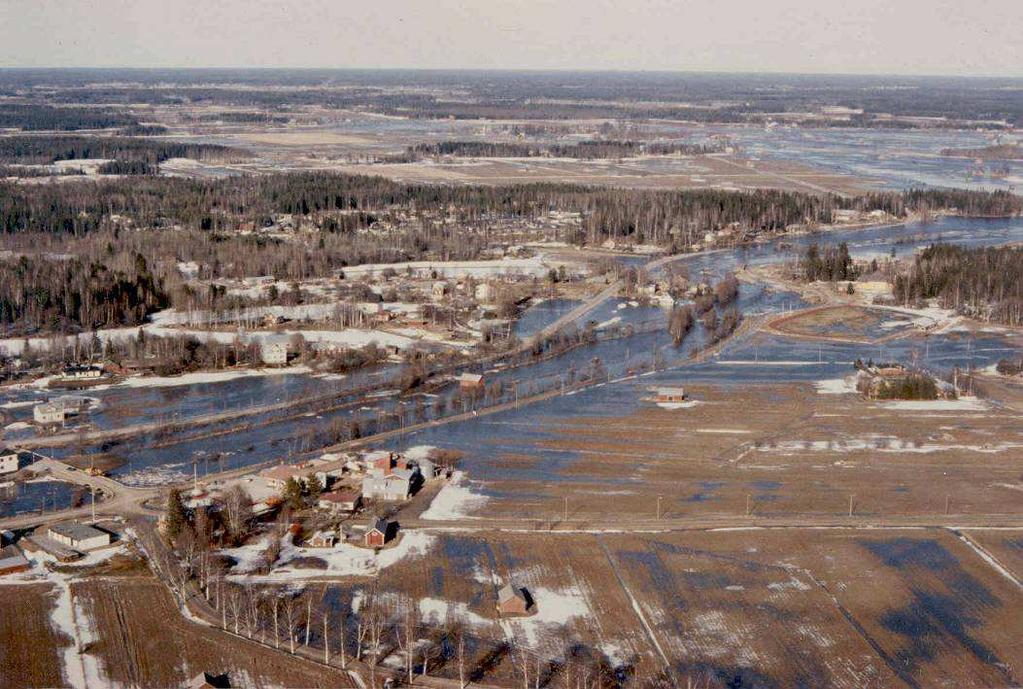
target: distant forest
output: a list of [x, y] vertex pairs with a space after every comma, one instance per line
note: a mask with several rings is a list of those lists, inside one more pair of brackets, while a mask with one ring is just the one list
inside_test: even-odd
[[223, 161], [243, 158], [252, 155], [244, 150], [213, 144], [182, 143], [141, 138], [85, 136], [16, 135], [8, 137], [0, 137], [0, 163], [37, 164], [46, 164], [62, 160], [94, 159], [98, 158], [153, 165], [170, 158], [190, 158], [207, 161]]
[[[242, 176], [213, 180], [150, 177], [29, 185], [0, 182], [0, 228], [14, 257], [0, 259], [0, 272], [18, 279], [0, 281], [0, 323], [8, 335], [138, 324], [150, 311], [168, 304], [185, 310], [232, 308], [244, 305], [216, 289], [198, 289], [182, 280], [176, 261], [195, 261], [202, 267], [204, 280], [268, 274], [285, 281], [327, 276], [350, 264], [419, 260], [462, 260], [480, 258], [490, 245], [488, 230], [498, 218], [514, 221], [544, 218], [553, 210], [581, 213], [580, 227], [567, 229], [557, 238], [579, 244], [598, 244], [610, 237], [660, 245], [675, 253], [702, 242], [706, 232], [732, 226], [739, 242], [782, 231], [794, 223], [828, 222], [834, 208], [880, 209], [900, 217], [920, 208], [957, 208], [965, 214], [991, 215], [1020, 213], [1020, 198], [1003, 192], [930, 191], [874, 193], [857, 199], [764, 190], [755, 192], [612, 190], [556, 184], [541, 184], [500, 187], [445, 187], [399, 183], [381, 178], [317, 173]], [[237, 232], [242, 224], [269, 227], [280, 214], [290, 214], [305, 231], [291, 240]], [[301, 303], [301, 292], [288, 291], [290, 303]], [[397, 214], [413, 218], [400, 226], [393, 221]], [[710, 330], [737, 325], [731, 317]], [[384, 231], [363, 232], [379, 222]]]
[[851, 208], [862, 211], [881, 210], [901, 218], [911, 211], [941, 208], [956, 209], [964, 215], [1005, 216], [1020, 214], [1023, 200], [1012, 193], [941, 190], [877, 192], [854, 198], [765, 190], [742, 192], [715, 190], [660, 191], [625, 189], [605, 189], [550, 183], [503, 186], [444, 187], [396, 182], [384, 178], [326, 173], [295, 173], [232, 177], [214, 180], [155, 178], [132, 181], [115, 180], [28, 188], [15, 184], [0, 184], [0, 233], [31, 232], [85, 234], [97, 229], [112, 212], [132, 219], [139, 227], [158, 227], [170, 223], [202, 230], [234, 230], [241, 221], [253, 221], [257, 227], [271, 224], [275, 214], [321, 215], [399, 207], [441, 211], [454, 206], [460, 222], [472, 223], [487, 214], [535, 218], [556, 210], [582, 213], [583, 221], [579, 236], [564, 238], [577, 243], [598, 243], [608, 238], [631, 238], [680, 251], [702, 240], [705, 233], [735, 224], [746, 237], [783, 230], [790, 224], [831, 222], [834, 208]]
[[138, 124], [137, 120], [129, 114], [106, 108], [84, 107], [57, 107], [41, 104], [0, 103], [0, 128], [31, 130], [58, 130], [99, 129], [134, 126]]
[[0, 72], [0, 96], [23, 97], [27, 88], [46, 87], [46, 105], [73, 104], [196, 104], [264, 110], [293, 107], [355, 108], [415, 118], [500, 119], [532, 120], [606, 118], [625, 120], [672, 119], [706, 122], [761, 122], [787, 114], [819, 112], [830, 105], [848, 109], [845, 119], [821, 116], [812, 122], [821, 126], [907, 127], [960, 127], [964, 121], [975, 127], [1023, 126], [1023, 92], [1019, 80], [992, 78], [898, 77], [783, 75], [725, 75], [673, 73], [613, 73], [360, 70], [24, 70]]
[[590, 140], [571, 144], [496, 143], [479, 141], [452, 141], [419, 144], [409, 147], [404, 155], [392, 157], [383, 162], [414, 162], [424, 158], [442, 156], [499, 158], [506, 157], [524, 158], [529, 157], [543, 157], [585, 159], [608, 159], [632, 157], [642, 155], [670, 155], [674, 154], [691, 155], [705, 154], [724, 151], [724, 143], [697, 144], [674, 142], [648, 142], [605, 140]]
[[1023, 325], [1023, 249], [1011, 246], [967, 248], [945, 244], [935, 244], [919, 253], [908, 269], [894, 276], [893, 284], [894, 296], [902, 302], [910, 304], [925, 299], [937, 298], [944, 308], [953, 309], [957, 312], [1013, 326]]

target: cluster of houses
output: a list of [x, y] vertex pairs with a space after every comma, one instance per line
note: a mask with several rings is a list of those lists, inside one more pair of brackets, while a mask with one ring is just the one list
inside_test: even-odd
[[305, 484], [314, 476], [323, 490], [317, 497], [316, 508], [334, 515], [350, 515], [359, 511], [366, 501], [401, 502], [410, 498], [426, 483], [442, 475], [444, 471], [425, 453], [416, 453], [414, 457], [387, 451], [374, 451], [361, 456], [350, 456], [339, 459], [328, 458], [306, 463], [277, 465], [261, 471], [260, 475], [272, 489], [282, 490], [290, 479]]

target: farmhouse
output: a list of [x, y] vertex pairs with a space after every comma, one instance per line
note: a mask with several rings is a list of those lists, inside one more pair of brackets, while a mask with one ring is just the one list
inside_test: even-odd
[[0, 446], [0, 475], [11, 473], [15, 472], [19, 470], [23, 453], [12, 449]]
[[381, 518], [377, 518], [372, 521], [368, 527], [364, 535], [364, 542], [367, 547], [382, 547], [393, 538], [395, 528], [393, 523]]
[[63, 407], [54, 403], [48, 402], [34, 405], [33, 410], [33, 418], [36, 423], [44, 425], [50, 425], [61, 424], [65, 421], [66, 414]]
[[16, 546], [12, 544], [0, 548], [0, 576], [25, 571], [31, 568], [30, 563]]
[[474, 292], [474, 296], [477, 301], [484, 304], [492, 304], [496, 298], [496, 289], [491, 283], [483, 283], [476, 286]]
[[464, 391], [473, 391], [483, 389], [485, 382], [484, 378], [481, 374], [463, 373], [458, 376], [459, 388]]
[[78, 550], [87, 551], [111, 544], [111, 537], [109, 533], [100, 530], [92, 526], [75, 522], [65, 522], [49, 526], [46, 535], [57, 542]]
[[362, 499], [361, 493], [354, 491], [348, 491], [339, 490], [323, 493], [318, 497], [317, 507], [335, 514], [342, 513], [353, 513], [361, 507]]
[[668, 386], [670, 387], [661, 387], [655, 388], [656, 401], [661, 402], [682, 402], [686, 400], [685, 388], [681, 387]]
[[260, 476], [266, 480], [267, 484], [271, 487], [280, 489], [284, 487], [288, 480], [292, 478], [304, 483], [309, 474], [313, 472], [311, 468], [308, 464], [282, 464], [265, 469], [260, 472]]
[[61, 380], [72, 381], [89, 381], [99, 379], [103, 373], [103, 368], [99, 366], [87, 365], [71, 365], [62, 369], [60, 376]]
[[288, 347], [286, 343], [282, 342], [271, 342], [262, 344], [261, 351], [261, 357], [264, 364], [269, 365], [286, 365], [288, 358]]
[[413, 489], [413, 480], [417, 473], [412, 470], [404, 469], [395, 469], [385, 473], [375, 468], [371, 475], [363, 479], [362, 492], [363, 497], [369, 499], [391, 501], [400, 501], [408, 499]]
[[514, 587], [510, 584], [507, 584], [501, 588], [498, 595], [497, 611], [502, 616], [507, 616], [526, 615], [532, 613], [534, 606], [534, 602], [528, 590], [524, 588]]
[[431, 291], [434, 299], [441, 299], [450, 293], [450, 287], [448, 283], [443, 281], [433, 283]]

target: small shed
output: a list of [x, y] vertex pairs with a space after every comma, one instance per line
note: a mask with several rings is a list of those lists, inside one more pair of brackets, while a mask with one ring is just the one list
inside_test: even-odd
[[474, 391], [483, 389], [485, 382], [484, 375], [472, 373], [463, 373], [458, 376], [459, 385], [461, 390], [465, 391], [469, 390]]
[[531, 595], [525, 587], [516, 587], [510, 584], [506, 584], [498, 593], [497, 611], [502, 616], [507, 616], [526, 615], [531, 614], [534, 610], [534, 602]]
[[32, 567], [30, 563], [16, 546], [12, 544], [0, 548], [0, 576], [19, 572], [26, 571]]
[[364, 542], [367, 547], [382, 547], [393, 538], [394, 527], [394, 523], [382, 518], [377, 518], [371, 522], [364, 535]]
[[684, 387], [672, 386], [666, 387], [659, 387], [655, 389], [656, 399], [659, 402], [670, 402], [674, 403], [686, 401], [686, 395]]

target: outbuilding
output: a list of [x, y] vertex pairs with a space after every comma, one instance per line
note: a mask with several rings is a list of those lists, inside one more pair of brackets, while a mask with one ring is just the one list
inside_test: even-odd
[[464, 391], [473, 391], [482, 390], [485, 385], [485, 380], [482, 374], [468, 373], [463, 373], [458, 376], [459, 388]]
[[517, 616], [530, 614], [534, 609], [534, 602], [531, 595], [526, 588], [513, 586], [507, 583], [498, 593], [497, 610], [501, 616]]
[[684, 387], [669, 386], [667, 387], [659, 387], [655, 389], [656, 399], [659, 402], [669, 402], [674, 403], [686, 401], [686, 395]]
[[16, 450], [5, 447], [0, 447], [0, 475], [17, 472], [20, 469], [23, 453]]
[[47, 530], [47, 536], [57, 542], [80, 551], [87, 551], [106, 546], [111, 543], [111, 536], [108, 532], [98, 529], [93, 526], [76, 522], [65, 522], [49, 526]]
[[30, 563], [16, 546], [12, 544], [0, 548], [0, 576], [20, 572], [26, 571], [32, 567]]
[[393, 538], [395, 528], [395, 524], [382, 518], [377, 518], [371, 522], [364, 535], [364, 542], [367, 547], [382, 547]]

